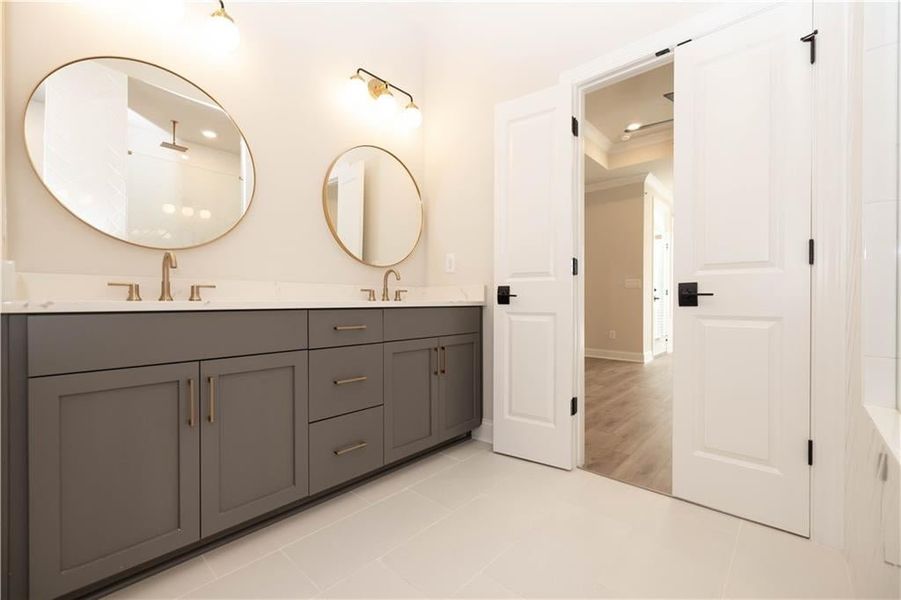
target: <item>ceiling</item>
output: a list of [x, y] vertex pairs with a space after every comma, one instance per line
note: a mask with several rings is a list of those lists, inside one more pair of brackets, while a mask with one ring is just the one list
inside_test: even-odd
[[[177, 137], [180, 143], [190, 147], [193, 143], [235, 154], [240, 154], [240, 134], [226, 113], [214, 105], [201, 103], [196, 100], [130, 77], [128, 81], [128, 99], [129, 107], [165, 131], [171, 131], [171, 120], [178, 120]], [[212, 130], [218, 135], [215, 139], [208, 139], [201, 134], [202, 130]]]
[[[648, 124], [673, 118], [673, 103], [662, 96], [673, 91], [673, 62], [587, 94], [585, 102], [585, 118], [612, 143], [619, 142], [627, 124], [635, 122]], [[633, 134], [633, 139], [637, 138], [640, 134]], [[654, 127], [654, 131], [661, 130]]]
[[585, 175], [586, 184], [598, 183], [652, 172], [667, 188], [672, 189], [673, 179], [672, 122], [631, 133], [628, 140], [622, 139], [626, 125], [636, 122], [645, 124], [672, 119], [674, 104], [662, 95], [673, 90], [673, 63], [662, 66], [590, 93], [585, 98], [585, 112], [587, 124], [585, 131], [586, 144]]

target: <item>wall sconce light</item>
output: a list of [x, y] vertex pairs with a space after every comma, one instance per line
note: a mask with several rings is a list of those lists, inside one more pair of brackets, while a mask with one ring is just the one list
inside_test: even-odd
[[230, 53], [236, 49], [240, 41], [240, 34], [233, 18], [227, 13], [223, 0], [219, 0], [219, 8], [210, 14], [210, 17], [206, 24], [207, 36], [213, 50], [217, 52]]
[[[422, 122], [422, 115], [411, 94], [386, 80], [362, 68], [358, 68], [348, 81], [349, 92], [357, 99], [365, 99], [367, 94], [375, 102], [376, 112], [383, 120], [398, 118], [402, 126], [411, 129], [418, 128]], [[409, 99], [398, 117], [399, 105], [392, 90], [396, 91], [405, 96]], [[368, 81], [361, 74], [368, 76]]]

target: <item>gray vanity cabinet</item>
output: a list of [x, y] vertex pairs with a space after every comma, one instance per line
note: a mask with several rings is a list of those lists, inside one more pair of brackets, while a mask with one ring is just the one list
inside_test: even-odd
[[481, 424], [481, 363], [480, 336], [476, 334], [467, 334], [439, 338], [439, 435], [441, 441], [467, 433]]
[[385, 462], [392, 462], [426, 449], [439, 442], [438, 393], [439, 379], [438, 360], [439, 338], [427, 338], [418, 340], [384, 343], [384, 423]]
[[190, 412], [196, 405], [198, 362], [102, 371], [30, 379], [28, 393], [30, 572], [30, 598], [52, 598], [173, 551], [200, 538], [199, 491], [200, 430]]
[[307, 373], [307, 351], [300, 351], [207, 361], [201, 363], [201, 396], [202, 514], [202, 536], [208, 536], [308, 496]]

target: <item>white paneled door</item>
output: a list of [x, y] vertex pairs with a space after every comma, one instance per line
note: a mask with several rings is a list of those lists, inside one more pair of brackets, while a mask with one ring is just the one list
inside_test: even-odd
[[[674, 379], [673, 491], [676, 496], [802, 535], [809, 535], [809, 484], [808, 448], [810, 397], [810, 269], [807, 252], [811, 217], [811, 105], [813, 68], [809, 45], [799, 40], [811, 31], [811, 4], [798, 3], [781, 6], [677, 48], [675, 59], [675, 277], [676, 285]], [[696, 297], [697, 306], [679, 306], [691, 295], [680, 295], [679, 283], [697, 283], [697, 291], [715, 295]]]
[[572, 194], [574, 138], [571, 131], [571, 87], [562, 85], [498, 105], [495, 117], [495, 294], [499, 286], [509, 286], [509, 305], [494, 301], [494, 449], [498, 452], [566, 469], [573, 467], [571, 399], [573, 395], [574, 343], [573, 309], [574, 287], [572, 268], [574, 237]]

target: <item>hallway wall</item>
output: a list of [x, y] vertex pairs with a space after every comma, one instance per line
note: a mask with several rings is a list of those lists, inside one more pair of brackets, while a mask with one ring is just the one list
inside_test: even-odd
[[[644, 183], [638, 182], [618, 187], [586, 193], [585, 228], [585, 285], [586, 303], [585, 326], [586, 352], [590, 357], [594, 354], [618, 354], [622, 358], [640, 361], [644, 351], [642, 285], [644, 266], [643, 238], [645, 225], [644, 206]], [[611, 339], [610, 331], [615, 331], [615, 339]], [[628, 286], [637, 282], [637, 288]]]

